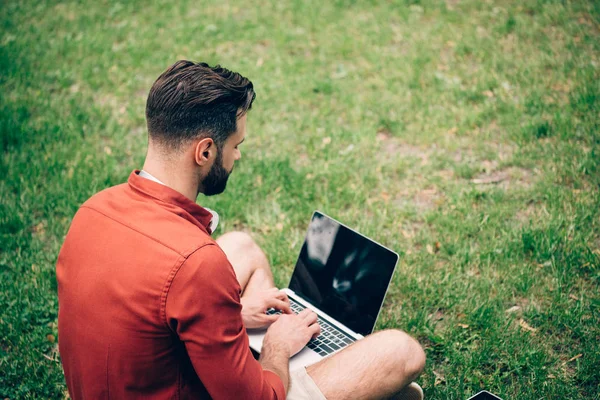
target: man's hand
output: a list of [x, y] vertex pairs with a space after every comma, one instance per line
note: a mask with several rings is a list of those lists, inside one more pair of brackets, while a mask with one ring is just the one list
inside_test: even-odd
[[278, 320], [281, 315], [275, 314], [267, 316], [266, 311], [271, 308], [281, 311], [286, 314], [292, 314], [287, 295], [282, 291], [276, 288], [266, 290], [241, 297], [242, 311], [242, 319], [244, 324], [247, 329], [261, 328], [266, 327]]
[[320, 327], [317, 322], [317, 314], [309, 309], [305, 309], [297, 315], [281, 315], [279, 319], [268, 328], [263, 343], [263, 348], [273, 346], [279, 348], [285, 347], [288, 351], [290, 357], [299, 352], [308, 342], [312, 338], [316, 338], [320, 333]]
[[269, 370], [277, 374], [281, 379], [287, 392], [289, 386], [289, 358], [299, 352], [308, 342], [312, 338], [317, 337], [320, 333], [320, 328], [317, 322], [317, 316], [311, 309], [306, 309], [296, 315], [294, 314], [284, 314], [268, 328], [263, 343], [259, 361], [264, 369]]

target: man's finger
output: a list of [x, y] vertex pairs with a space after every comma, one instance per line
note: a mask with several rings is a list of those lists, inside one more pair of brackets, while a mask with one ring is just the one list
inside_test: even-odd
[[312, 310], [305, 308], [305, 309], [298, 313], [298, 317], [303, 318], [307, 316]]
[[288, 299], [287, 294], [280, 292], [278, 292], [272, 297], [279, 300], [284, 301], [287, 303], [291, 302], [290, 301], [290, 299]]
[[272, 300], [268, 302], [268, 306], [274, 308], [283, 312], [287, 314], [291, 314], [292, 312], [289, 303], [287, 303], [281, 300], [277, 299], [272, 299]]
[[289, 301], [288, 295], [282, 290], [279, 290], [276, 297], [282, 300], [290, 302]]
[[311, 309], [307, 308], [298, 313], [298, 316], [302, 318], [302, 319], [306, 319], [307, 317], [312, 316], [314, 315], [316, 318], [316, 314]]
[[274, 297], [280, 300], [284, 301], [289, 302], [289, 299], [286, 293], [280, 290], [276, 291], [278, 292], [274, 292]]
[[278, 320], [281, 316], [280, 314], [272, 314], [268, 315], [265, 315], [263, 318], [264, 322], [268, 323], [269, 325], [273, 323]]
[[304, 317], [304, 321], [307, 326], [310, 326], [316, 323], [318, 319], [318, 318], [317, 314], [311, 311], [308, 315]]
[[314, 339], [318, 336], [320, 335], [321, 329], [319, 324], [318, 323], [312, 324], [314, 325], [309, 326], [309, 329], [312, 334], [311, 338]]

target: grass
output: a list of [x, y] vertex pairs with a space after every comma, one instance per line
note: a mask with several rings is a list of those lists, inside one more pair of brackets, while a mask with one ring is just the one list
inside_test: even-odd
[[99, 2], [3, 2], [0, 37], [0, 398], [63, 398], [66, 392], [57, 350], [57, 301], [54, 265], [64, 237], [77, 207], [96, 191], [125, 181], [131, 170], [142, 166], [146, 142], [144, 100], [154, 79], [175, 60], [183, 58], [222, 64], [251, 78], [259, 96], [249, 117], [248, 136], [241, 159], [224, 195], [197, 201], [221, 212], [221, 232], [237, 228], [252, 232], [270, 257], [278, 285], [287, 284], [311, 211], [319, 209], [402, 253], [401, 259], [377, 326], [402, 328], [420, 340], [429, 358], [420, 381], [428, 399], [464, 399], [484, 388], [507, 399], [600, 398], [600, 267], [600, 9], [594, 1], [340, 1], [325, 2]]

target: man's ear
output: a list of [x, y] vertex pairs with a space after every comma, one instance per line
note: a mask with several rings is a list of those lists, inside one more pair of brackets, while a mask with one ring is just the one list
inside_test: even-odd
[[195, 161], [199, 166], [203, 166], [207, 165], [212, 164], [213, 160], [217, 154], [217, 149], [215, 144], [212, 138], [203, 138], [197, 142], [194, 151]]

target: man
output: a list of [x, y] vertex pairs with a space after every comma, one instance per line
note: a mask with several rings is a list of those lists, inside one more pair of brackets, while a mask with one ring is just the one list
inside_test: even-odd
[[[235, 162], [242, 156], [239, 148], [246, 135], [246, 118], [255, 96], [252, 83], [236, 72], [181, 60], [166, 70], [151, 87], [146, 106], [149, 144], [143, 171], [133, 171], [127, 183], [107, 189], [90, 198], [75, 215], [57, 262], [59, 301], [59, 347], [68, 388], [72, 399], [189, 399], [313, 399], [380, 398], [408, 394], [415, 386], [406, 386], [423, 370], [425, 357], [419, 344], [403, 332], [392, 330], [375, 333], [333, 356], [307, 368], [289, 373], [288, 360], [320, 332], [316, 315], [308, 309], [297, 315], [291, 313], [286, 295], [275, 288], [267, 258], [247, 234], [236, 232], [226, 234], [215, 241], [211, 237], [217, 215], [195, 203], [198, 194], [213, 195], [223, 192]], [[249, 348], [246, 328], [268, 327], [259, 361], [254, 359]], [[267, 316], [268, 308], [284, 310], [282, 316]]]

